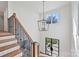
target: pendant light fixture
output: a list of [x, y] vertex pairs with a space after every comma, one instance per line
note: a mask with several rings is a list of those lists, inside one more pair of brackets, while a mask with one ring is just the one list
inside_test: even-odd
[[48, 31], [49, 24], [47, 22], [44, 18], [44, 0], [43, 2], [43, 19], [38, 21], [38, 25], [39, 31]]

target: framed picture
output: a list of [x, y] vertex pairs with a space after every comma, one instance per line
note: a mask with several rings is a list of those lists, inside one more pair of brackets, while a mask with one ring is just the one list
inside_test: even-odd
[[45, 53], [49, 55], [50, 56], [55, 56], [55, 57], [59, 56], [59, 40], [57, 39], [51, 38], [47, 38], [46, 36], [45, 41]]

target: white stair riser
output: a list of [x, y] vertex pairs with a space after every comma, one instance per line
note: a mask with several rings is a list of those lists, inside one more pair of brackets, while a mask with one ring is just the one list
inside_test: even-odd
[[11, 41], [0, 44], [0, 47], [2, 47], [13, 44], [13, 43], [17, 43], [17, 40], [12, 40], [14, 41]]
[[22, 52], [20, 53], [13, 57], [22, 57]]
[[11, 52], [16, 50], [20, 48], [21, 47], [18, 46], [11, 48], [4, 51], [0, 52], [0, 56], [2, 56]]
[[0, 37], [0, 40], [4, 40], [8, 39], [15, 38], [15, 35], [11, 35], [13, 36], [6, 36]]

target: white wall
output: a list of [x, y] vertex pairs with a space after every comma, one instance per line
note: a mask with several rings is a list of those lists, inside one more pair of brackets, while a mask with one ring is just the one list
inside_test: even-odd
[[38, 16], [36, 12], [35, 11], [39, 10], [37, 9], [38, 7], [36, 6], [40, 3], [36, 2], [38, 3], [34, 2], [30, 1], [32, 2], [29, 2], [25, 1], [27, 2], [24, 1], [23, 3], [23, 1], [19, 2], [15, 1], [17, 2], [9, 1], [8, 4], [8, 17], [10, 17], [15, 11], [17, 18], [18, 18], [20, 22], [28, 33], [31, 37], [33, 41], [37, 41], [38, 42], [40, 40], [39, 33], [37, 25], [37, 20], [36, 20]]
[[72, 26], [71, 11], [71, 6], [68, 1], [67, 3], [66, 1], [66, 5], [65, 2], [51, 2], [51, 5], [50, 2], [46, 2], [47, 5], [46, 6], [47, 9], [45, 10], [50, 12], [50, 9], [53, 13], [53, 11], [57, 11], [61, 13], [61, 17], [59, 22], [56, 24], [51, 24], [48, 32], [39, 32], [38, 29], [37, 20], [41, 18], [37, 16], [40, 14], [38, 13], [42, 12], [42, 2], [31, 2], [33, 1], [29, 2], [24, 2], [20, 1], [22, 2], [17, 2], [9, 1], [8, 4], [8, 17], [10, 17], [14, 11], [16, 14], [16, 15], [20, 22], [29, 34], [33, 40], [34, 41], [40, 42], [40, 47], [41, 49], [40, 50], [44, 52], [45, 51], [44, 46], [45, 48], [45, 37], [49, 37], [56, 38], [60, 40], [60, 56], [72, 56], [70, 55], [71, 51], [71, 46], [72, 32]]
[[50, 12], [54, 12], [55, 11], [60, 13], [61, 15], [58, 23], [54, 24], [50, 24], [49, 27], [49, 31], [45, 32], [41, 32], [40, 35], [41, 33], [41, 37], [40, 41], [41, 45], [40, 43], [41, 49], [40, 49], [43, 53], [45, 50], [45, 37], [54, 38], [61, 40], [60, 41], [60, 56], [71, 56], [71, 47], [72, 33], [72, 18], [71, 7], [71, 3], [68, 4], [63, 6], [59, 8], [57, 8], [53, 10], [47, 12], [46, 14], [48, 14]]
[[73, 34], [72, 47], [72, 51], [71, 49], [72, 53], [72, 56], [79, 56], [79, 39], [78, 30], [79, 32], [78, 27], [78, 19], [79, 21], [78, 17], [79, 15], [78, 14], [79, 10], [78, 12], [79, 8], [78, 10], [79, 5], [78, 7], [79, 3], [79, 2], [73, 2], [72, 5], [72, 12], [73, 24]]
[[2, 21], [4, 22], [0, 22], [1, 25], [2, 23], [3, 27], [4, 28], [0, 28], [4, 31], [8, 31], [8, 29], [7, 26], [8, 28], [7, 23], [8, 18], [7, 20], [7, 18], [8, 14], [7, 16], [8, 10], [7, 11], [8, 7], [8, 1], [0, 1], [0, 16], [2, 16]]

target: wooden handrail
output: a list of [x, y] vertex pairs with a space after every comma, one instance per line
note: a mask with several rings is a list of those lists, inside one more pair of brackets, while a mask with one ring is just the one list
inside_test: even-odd
[[[12, 13], [14, 14], [10, 17], [9, 16], [9, 20], [11, 18], [13, 18], [14, 22], [14, 24], [17, 20], [18, 22], [24, 31], [27, 36], [28, 34], [29, 39], [33, 42], [32, 38], [30, 36], [22, 25], [19, 21], [17, 17], [16, 18], [16, 13]], [[13, 25], [16, 26], [16, 24]], [[15, 26], [14, 28], [16, 29]], [[15, 32], [15, 30], [13, 31]], [[14, 34], [15, 34], [16, 33], [14, 33]]]
[[[13, 13], [13, 15], [12, 16], [8, 18], [8, 25], [9, 27], [8, 28], [9, 28], [9, 31], [10, 33], [14, 34], [16, 39], [16, 38], [18, 43], [20, 44], [21, 50], [23, 50], [23, 51], [26, 49], [30, 52], [27, 54], [27, 56], [32, 56], [31, 52], [32, 53], [32, 43], [33, 43], [33, 41], [32, 39], [23, 26], [22, 26], [22, 24], [19, 22], [18, 18], [16, 17], [16, 13]], [[26, 54], [22, 56], [26, 56]], [[23, 53], [24, 54], [24, 52]], [[27, 52], [26, 52], [27, 53]]]
[[32, 38], [31, 37], [27, 32], [20, 22], [19, 22], [18, 17], [17, 19], [15, 12], [13, 15], [15, 18], [19, 23], [20, 25], [23, 29], [26, 35], [28, 35], [29, 39], [33, 42]]
[[[39, 45], [36, 44], [36, 42], [33, 42], [32, 38], [30, 36], [25, 29], [22, 24], [21, 24], [17, 17], [16, 17], [16, 13], [13, 13], [13, 15], [12, 16], [8, 18], [10, 20], [9, 22], [11, 23], [10, 21], [12, 21], [13, 24], [13, 26], [11, 25], [13, 28], [11, 29], [9, 26], [10, 30], [12, 30], [13, 29], [14, 31], [12, 31], [13, 34], [15, 35], [16, 38], [19, 39], [19, 40], [17, 40], [19, 44], [19, 40], [21, 41], [22, 39], [26, 39], [26, 40], [30, 41], [30, 44], [31, 44], [31, 49], [30, 50], [32, 53], [31, 54], [32, 54], [32, 57], [39, 56]], [[23, 45], [28, 44], [25, 42], [25, 40], [20, 43], [23, 43]], [[21, 46], [21, 51], [22, 49], [25, 49], [25, 46]], [[18, 35], [18, 32], [19, 32], [19, 35]], [[38, 51], [35, 51], [35, 50], [38, 50]], [[17, 27], [19, 27], [18, 29]], [[20, 37], [22, 35], [22, 37]], [[36, 47], [38, 48], [36, 49]], [[23, 32], [21, 33], [21, 32]], [[27, 38], [29, 38], [27, 39]], [[18, 24], [19, 24], [19, 25]], [[20, 29], [19, 28], [20, 28]], [[19, 30], [18, 30], [19, 29]], [[10, 31], [11, 32], [11, 31]], [[27, 37], [27, 38], [26, 37]], [[30, 46], [30, 45], [29, 45]], [[34, 47], [35, 47], [35, 48]], [[36, 52], [37, 52], [37, 53]], [[30, 53], [29, 53], [30, 54]], [[36, 53], [36, 54], [35, 53]], [[37, 54], [37, 55], [36, 55]]]

